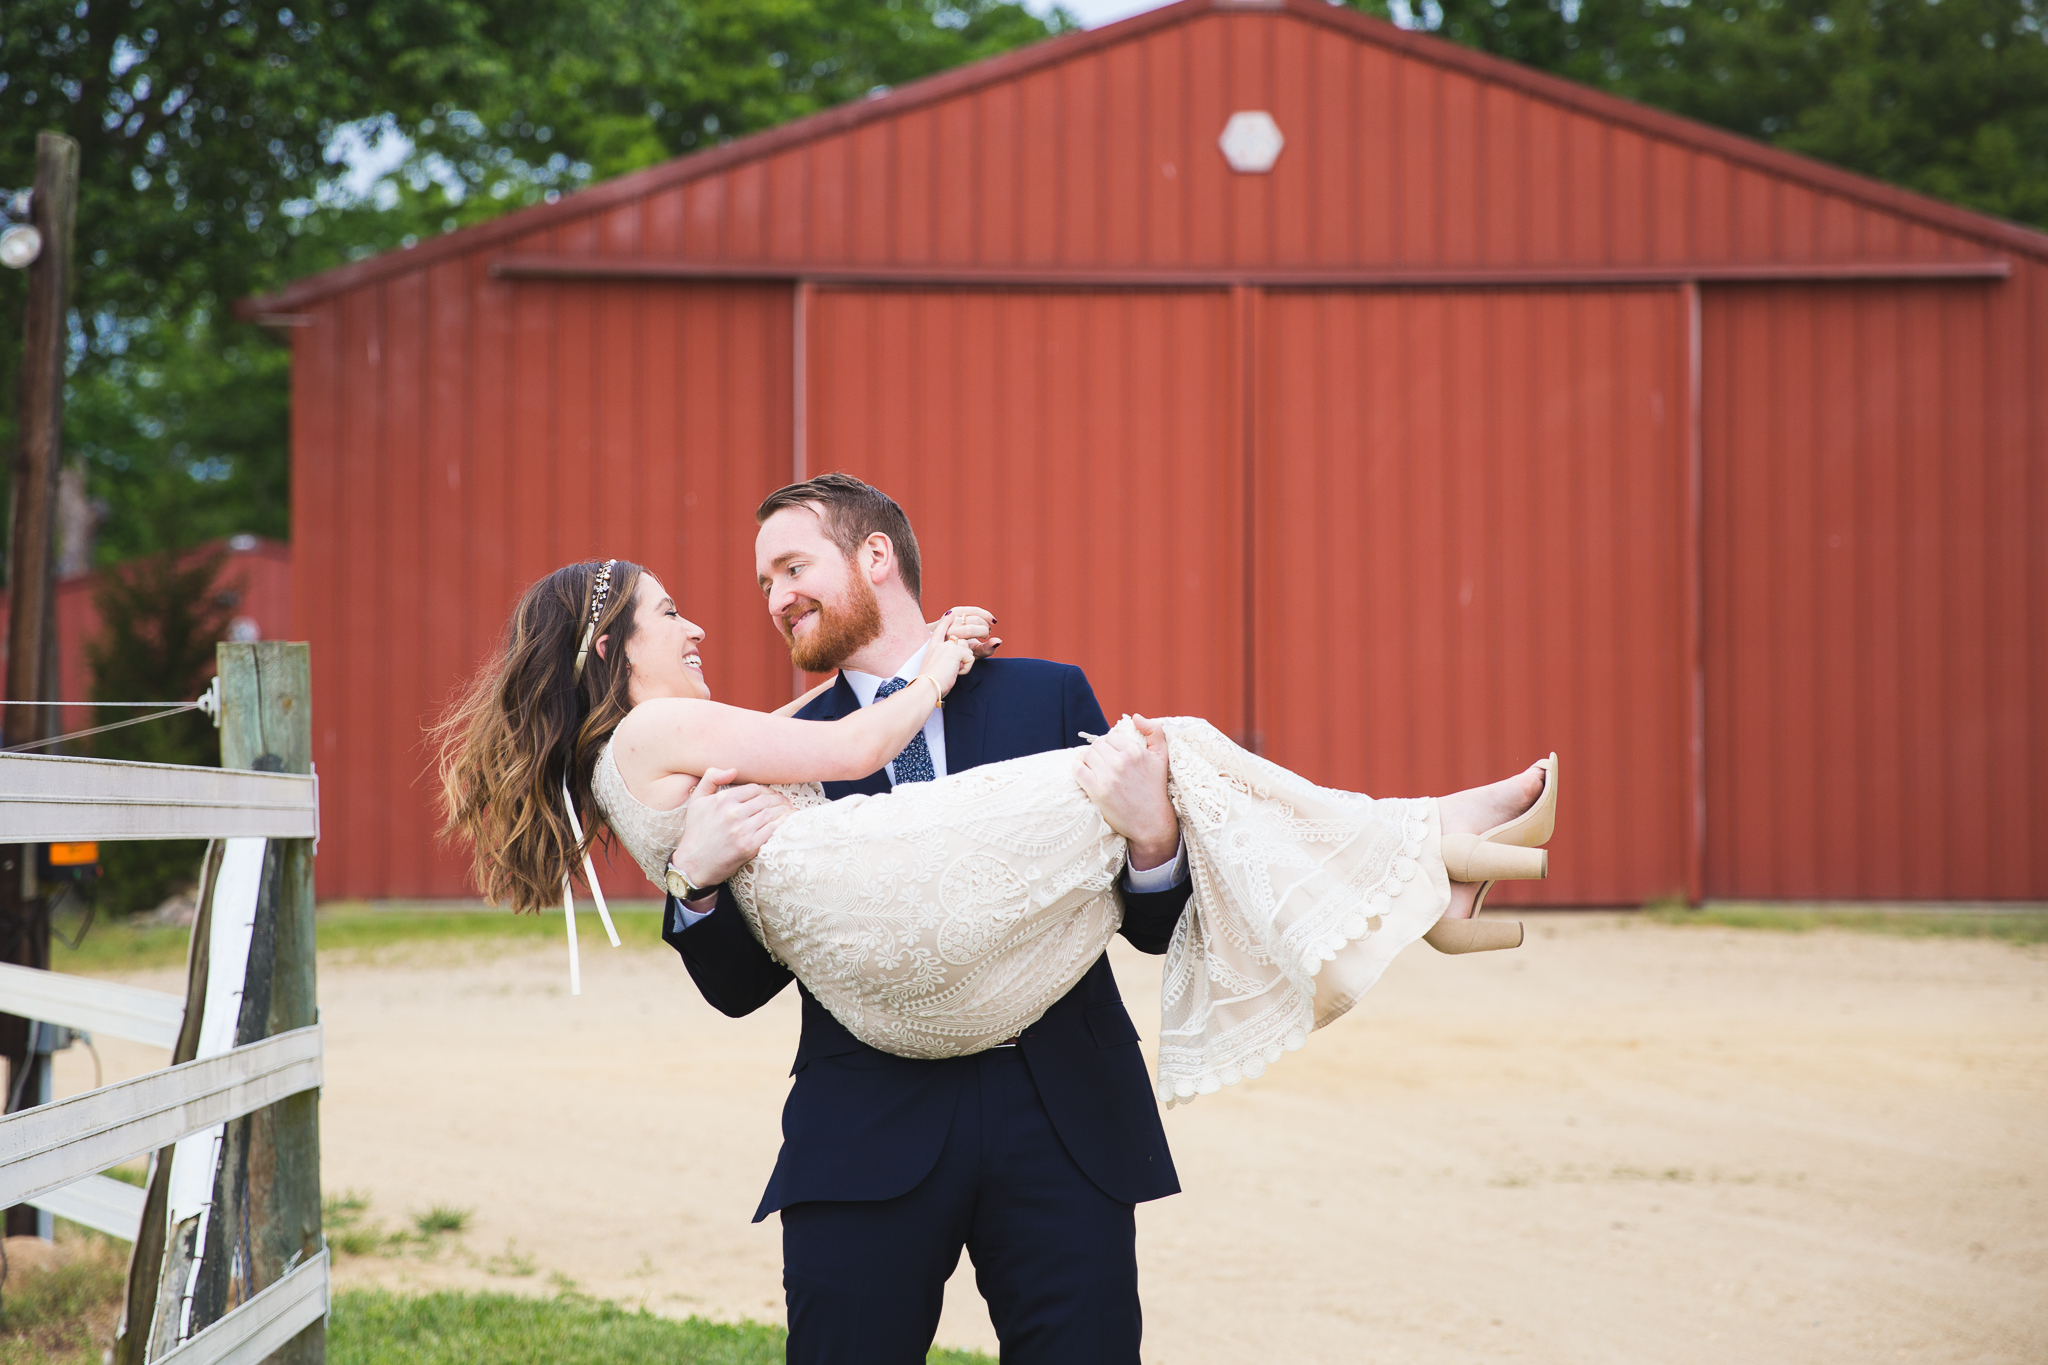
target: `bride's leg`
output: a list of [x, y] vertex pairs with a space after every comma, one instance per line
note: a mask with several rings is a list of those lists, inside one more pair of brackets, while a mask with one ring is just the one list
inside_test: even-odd
[[[1479, 834], [1515, 818], [1535, 803], [1542, 791], [1544, 775], [1540, 764], [1508, 779], [1438, 798], [1438, 809], [1443, 834]], [[1451, 882], [1451, 901], [1444, 918], [1469, 918], [1477, 895], [1478, 883]]]

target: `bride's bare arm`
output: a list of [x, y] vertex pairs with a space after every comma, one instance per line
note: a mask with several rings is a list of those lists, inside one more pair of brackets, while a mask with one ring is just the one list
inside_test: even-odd
[[659, 808], [658, 788], [719, 768], [736, 769], [738, 782], [771, 783], [852, 780], [876, 771], [897, 754], [923, 726], [933, 707], [974, 660], [971, 648], [964, 642], [935, 637], [916, 682], [895, 695], [835, 722], [805, 721], [697, 699], [663, 698], [642, 703], [618, 726], [614, 754], [631, 791]]

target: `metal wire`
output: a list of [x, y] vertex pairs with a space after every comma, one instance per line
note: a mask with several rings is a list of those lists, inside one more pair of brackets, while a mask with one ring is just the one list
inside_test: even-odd
[[0, 706], [125, 708], [165, 707], [183, 704], [170, 701], [116, 702], [100, 701], [35, 701], [7, 700], [0, 702]]
[[[98, 734], [201, 708], [198, 702], [186, 702], [150, 714], [7, 747], [0, 749], [0, 753], [21, 752]], [[7, 703], [9, 704], [58, 705], [58, 703]]]

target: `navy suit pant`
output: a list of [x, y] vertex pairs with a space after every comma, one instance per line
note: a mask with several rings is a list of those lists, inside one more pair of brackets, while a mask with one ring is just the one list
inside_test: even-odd
[[1074, 1163], [1051, 1124], [1022, 1054], [1017, 1048], [995, 1048], [973, 1056], [938, 1163], [919, 1185], [895, 1199], [867, 1202], [802, 1202], [782, 1208], [790, 1365], [923, 1365], [938, 1327], [945, 1285], [966, 1248], [1009, 1365], [1137, 1365], [1142, 1322], [1137, 1283], [1134, 1205], [1109, 1198]]

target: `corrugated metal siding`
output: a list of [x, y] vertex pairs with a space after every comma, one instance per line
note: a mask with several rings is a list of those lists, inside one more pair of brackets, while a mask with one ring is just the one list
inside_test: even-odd
[[929, 614], [971, 601], [998, 612], [1006, 653], [1083, 664], [1107, 713], [1203, 714], [1234, 730], [1243, 712], [1243, 560], [1227, 294], [818, 290], [809, 330], [809, 470], [849, 469], [902, 501], [919, 534]]
[[1704, 309], [1708, 719], [1708, 891], [1715, 896], [2048, 899], [2048, 729], [2042, 706], [2048, 665], [2048, 357], [2038, 336], [2048, 309], [2048, 269], [2030, 262], [2006, 285], [1708, 290]]
[[704, 656], [715, 694], [747, 705], [772, 705], [789, 696], [789, 665], [763, 615], [751, 574], [752, 507], [789, 474], [791, 303], [788, 289], [728, 285], [637, 290], [622, 286], [504, 287], [477, 269], [451, 265], [348, 296], [310, 327], [294, 373], [299, 630], [315, 642], [316, 753], [324, 778], [322, 896], [467, 895], [463, 862], [435, 845], [423, 728], [497, 641], [512, 602], [528, 582], [575, 558], [621, 556], [648, 564], [709, 634]]
[[[669, 254], [710, 261], [1047, 266], [1414, 266], [1614, 265], [1984, 258], [1985, 246], [1834, 195], [1287, 13], [1202, 14], [1136, 38], [662, 189], [603, 213], [598, 255]], [[1216, 140], [1234, 110], [1270, 110], [1288, 142], [1270, 175], [1237, 175], [1223, 161]], [[660, 251], [648, 246], [650, 220], [682, 225]], [[518, 251], [549, 250], [553, 229], [508, 245]]]
[[1323, 783], [1385, 795], [1437, 794], [1497, 779], [1555, 748], [1567, 761], [1569, 816], [1560, 825], [1553, 879], [1501, 889], [1512, 900], [1552, 903], [1635, 903], [1685, 888], [1689, 723], [1683, 602], [1688, 491], [1686, 308], [1678, 290], [1648, 291], [1271, 294], [1262, 305], [1258, 414], [1255, 668], [1257, 725], [1268, 756]]

